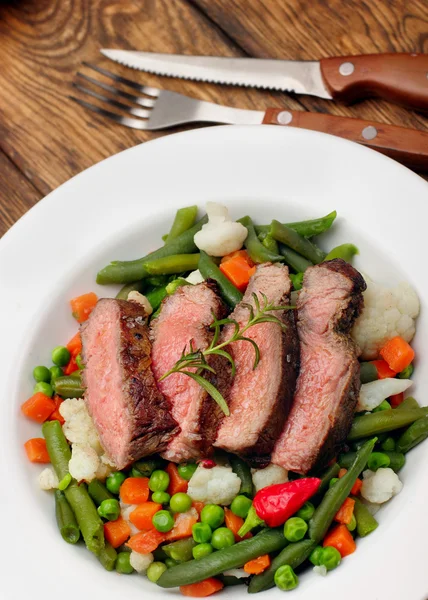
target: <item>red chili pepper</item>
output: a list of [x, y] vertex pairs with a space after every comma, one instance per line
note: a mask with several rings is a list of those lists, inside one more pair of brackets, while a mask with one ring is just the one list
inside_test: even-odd
[[254, 496], [253, 505], [258, 517], [264, 520], [269, 527], [276, 527], [282, 524], [302, 507], [304, 503], [316, 493], [321, 483], [320, 478], [304, 478], [280, 484], [275, 484], [262, 489]]
[[200, 464], [203, 468], [207, 469], [211, 469], [215, 467], [216, 465], [215, 461], [210, 459], [205, 459], [200, 462]]

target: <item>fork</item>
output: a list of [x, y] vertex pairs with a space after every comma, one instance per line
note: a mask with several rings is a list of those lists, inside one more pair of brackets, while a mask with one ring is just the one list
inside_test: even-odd
[[[117, 83], [132, 89], [134, 93], [127, 92], [117, 87], [98, 80], [81, 72], [77, 73], [77, 80], [73, 84], [74, 88], [86, 95], [92, 97], [105, 104], [106, 109], [75, 96], [68, 96], [74, 101], [85, 108], [127, 127], [139, 130], [158, 130], [191, 123], [203, 123], [253, 125], [267, 124], [297, 127], [332, 134], [367, 146], [418, 170], [428, 171], [428, 133], [412, 129], [346, 117], [276, 108], [269, 108], [263, 111], [236, 108], [199, 100], [174, 92], [140, 84], [111, 72], [97, 65], [83, 62], [85, 67], [102, 75]], [[137, 106], [131, 106], [116, 98], [122, 98]], [[114, 112], [108, 108], [119, 109], [123, 114]], [[87, 87], [87, 82], [101, 91]], [[100, 92], [108, 92], [109, 96]]]

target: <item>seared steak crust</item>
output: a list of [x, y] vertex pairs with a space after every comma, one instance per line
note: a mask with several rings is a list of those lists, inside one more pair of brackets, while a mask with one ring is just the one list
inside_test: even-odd
[[297, 326], [301, 348], [301, 368], [293, 405], [283, 431], [275, 446], [272, 461], [289, 470], [301, 473], [324, 466], [336, 453], [345, 440], [350, 428], [360, 388], [358, 350], [348, 333], [363, 307], [363, 292], [367, 288], [363, 278], [352, 266], [340, 259], [335, 259], [307, 269], [297, 304], [298, 312], [298, 322]]

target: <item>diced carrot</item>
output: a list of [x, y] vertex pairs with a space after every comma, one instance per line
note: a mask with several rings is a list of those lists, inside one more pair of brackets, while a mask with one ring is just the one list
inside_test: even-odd
[[267, 569], [270, 565], [271, 561], [269, 556], [270, 555], [266, 554], [247, 562], [244, 566], [244, 571], [249, 574], [257, 575], [261, 573]]
[[24, 445], [28, 458], [31, 462], [36, 463], [50, 463], [50, 460], [46, 445], [46, 442], [44, 438], [34, 438], [28, 440]]
[[248, 264], [252, 267], [254, 266], [254, 263], [248, 254], [249, 253], [245, 250], [238, 250], [222, 257], [220, 263], [228, 262], [226, 261], [239, 257], [245, 259]]
[[194, 524], [198, 521], [199, 517], [197, 512], [192, 510], [187, 513], [180, 513], [176, 515], [175, 520], [175, 524], [172, 530], [166, 534], [166, 540], [170, 541], [174, 541], [180, 539], [186, 538], [192, 536], [192, 528]]
[[120, 546], [127, 541], [131, 533], [130, 525], [120, 516], [117, 520], [113, 521], [107, 521], [104, 525], [104, 531], [105, 539], [115, 548]]
[[72, 339], [68, 342], [66, 346], [72, 356], [77, 356], [82, 350], [82, 344], [80, 332], [79, 330]]
[[72, 310], [73, 315], [79, 323], [86, 321], [96, 304], [98, 299], [95, 293], [91, 292], [77, 297], [72, 299], [70, 303]]
[[347, 528], [345, 524], [339, 524], [326, 535], [323, 542], [323, 547], [331, 546], [337, 549], [340, 553], [342, 558], [348, 555], [353, 553], [356, 549], [356, 545], [354, 540], [351, 534]]
[[358, 495], [361, 489], [362, 485], [362, 480], [358, 478], [357, 478], [351, 490], [351, 494], [354, 495]]
[[68, 363], [63, 369], [64, 375], [71, 375], [71, 374], [79, 369], [79, 367], [76, 362], [75, 357], [76, 356], [72, 355], [69, 362]]
[[250, 266], [246, 259], [242, 256], [238, 256], [221, 263], [219, 268], [222, 272], [240, 291], [244, 292], [248, 284], [251, 277], [255, 272], [255, 266]]
[[389, 397], [389, 402], [392, 408], [395, 408], [401, 404], [404, 400], [404, 392], [397, 394]]
[[120, 488], [120, 497], [123, 503], [128, 504], [140, 504], [146, 502], [148, 499], [150, 491], [148, 485], [149, 479], [145, 477], [128, 477], [122, 484]]
[[236, 515], [229, 509], [226, 507], [224, 508], [225, 514], [225, 524], [227, 528], [231, 530], [234, 535], [236, 542], [241, 541], [243, 539], [247, 539], [253, 535], [249, 531], [243, 538], [237, 535], [245, 520]]
[[391, 369], [398, 373], [410, 365], [415, 356], [415, 352], [407, 342], [400, 336], [396, 336], [387, 342], [380, 351], [380, 354], [387, 363]]
[[216, 592], [221, 590], [225, 585], [219, 580], [214, 578], [209, 578], [197, 583], [185, 585], [179, 588], [182, 595], [195, 598], [206, 597], [215, 593]]
[[381, 379], [389, 378], [393, 378], [398, 374], [389, 367], [387, 362], [381, 359], [380, 359], [378, 360], [371, 361], [372, 363], [376, 368], [378, 374], [378, 378]]
[[169, 487], [168, 488], [168, 492], [171, 496], [177, 493], [182, 492], [187, 492], [188, 482], [179, 475], [177, 467], [175, 464], [170, 462], [167, 466], [166, 470], [169, 475], [170, 479]]
[[131, 549], [138, 553], [147, 554], [154, 551], [161, 543], [165, 541], [165, 534], [160, 532], [155, 529], [150, 529], [152, 530], [137, 533], [129, 538], [127, 544]]
[[197, 501], [193, 501], [192, 503], [192, 507], [196, 509], [199, 515], [201, 514], [203, 507], [204, 509], [205, 504], [202, 502]]
[[48, 396], [40, 392], [38, 392], [21, 405], [21, 410], [25, 416], [39, 423], [46, 421], [56, 408], [54, 401]]
[[339, 479], [343, 477], [347, 472], [347, 469], [343, 468], [342, 467], [339, 471], [338, 476]]
[[59, 411], [59, 408], [63, 400], [60, 396], [55, 396], [54, 395], [53, 400], [55, 404], [55, 410], [50, 414], [48, 421], [58, 420], [62, 426], [65, 422], [65, 420], [62, 416]]
[[340, 508], [336, 514], [334, 518], [336, 522], [341, 523], [346, 525], [351, 523], [354, 511], [355, 500], [347, 497]]
[[153, 528], [152, 519], [155, 513], [162, 509], [162, 505], [158, 503], [152, 502], [146, 502], [138, 505], [129, 515], [129, 519], [138, 529], [143, 530], [149, 530]]

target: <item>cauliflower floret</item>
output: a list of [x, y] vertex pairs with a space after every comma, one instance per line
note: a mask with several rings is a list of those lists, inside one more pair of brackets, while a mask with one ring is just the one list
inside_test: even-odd
[[192, 271], [185, 279], [187, 282], [193, 285], [196, 285], [200, 283], [204, 282], [204, 278], [201, 273], [198, 268], [198, 270]]
[[275, 484], [284, 483], [288, 481], [288, 473], [283, 467], [270, 463], [266, 468], [262, 469], [252, 469], [252, 479], [256, 492], [263, 488]]
[[230, 467], [222, 466], [215, 466], [209, 470], [199, 465], [189, 482], [188, 493], [193, 500], [222, 505], [229, 505], [239, 492], [241, 484], [239, 477], [234, 473]]
[[79, 481], [85, 480], [85, 481], [89, 482], [96, 477], [97, 471], [100, 465], [100, 460], [96, 451], [88, 444], [72, 444], [72, 457], [69, 462], [69, 471], [72, 477]]
[[369, 470], [363, 471], [363, 481], [361, 489], [361, 496], [372, 503], [381, 504], [387, 501], [400, 492], [403, 486], [403, 485], [395, 472], [390, 468], [380, 468], [375, 472]]
[[130, 514], [134, 511], [137, 506], [138, 505], [128, 505], [121, 502], [120, 501], [121, 512], [121, 516], [128, 524], [131, 530], [131, 535], [133, 535], [139, 533], [140, 531], [130, 520]]
[[223, 575], [226, 576], [234, 577], [238, 579], [244, 578], [248, 578], [250, 575], [242, 568], [234, 568], [223, 572]]
[[364, 309], [354, 325], [351, 334], [354, 340], [361, 349], [363, 360], [371, 360], [377, 358], [382, 347], [388, 340], [398, 335], [410, 343], [415, 333], [415, 320], [419, 313], [420, 307], [419, 300], [416, 292], [408, 283], [403, 282], [393, 288], [388, 288], [375, 283], [366, 276], [367, 289], [364, 293]]
[[412, 384], [412, 380], [408, 379], [404, 379], [386, 378], [361, 385], [359, 399], [356, 409], [356, 411], [371, 411], [387, 398], [393, 395], [399, 394], [407, 390]]
[[98, 453], [102, 453], [102, 449], [97, 432], [87, 409], [85, 402], [80, 399], [67, 399], [60, 405], [59, 410], [65, 421], [63, 428], [64, 433], [66, 437], [71, 443], [88, 445]]
[[146, 314], [150, 316], [153, 312], [153, 309], [148, 298], [139, 292], [137, 291], [130, 291], [127, 298], [128, 301], [132, 301], [136, 303], [141, 305], [144, 309]]
[[319, 566], [315, 566], [314, 565], [313, 570], [315, 573], [324, 577], [327, 575], [327, 569], [325, 565], [321, 565]]
[[133, 550], [130, 554], [130, 563], [133, 568], [139, 573], [145, 573], [150, 565], [154, 560], [153, 553], [143, 554], [139, 553]]
[[38, 481], [40, 488], [47, 491], [57, 488], [59, 483], [58, 478], [56, 474], [51, 467], [47, 467], [39, 474]]
[[247, 229], [240, 223], [231, 221], [227, 207], [217, 203], [211, 202], [207, 202], [206, 206], [208, 217], [208, 223], [202, 226], [201, 230], [195, 234], [194, 239], [195, 245], [201, 250], [212, 256], [222, 257], [241, 248], [247, 236]]

